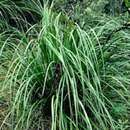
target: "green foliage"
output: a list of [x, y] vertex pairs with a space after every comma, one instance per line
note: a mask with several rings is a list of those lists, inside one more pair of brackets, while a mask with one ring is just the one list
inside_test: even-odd
[[[0, 35], [0, 93], [2, 100], [9, 103], [8, 107], [5, 118], [0, 125], [0, 129], [19, 130], [49, 129], [54, 130], [110, 130], [125, 130], [129, 129], [130, 87], [129, 89], [130, 83], [130, 64], [129, 60], [130, 42], [129, 30], [125, 29], [116, 32], [114, 31], [121, 27], [125, 18], [108, 16], [102, 12], [105, 6], [110, 1], [89, 1], [87, 6], [83, 3], [87, 1], [80, 1], [75, 3], [67, 4], [70, 2], [64, 1], [58, 1], [54, 2], [54, 6], [43, 3], [45, 2], [31, 0], [13, 1], [9, 4], [8, 1], [0, 1], [0, 8], [2, 10], [2, 18], [0, 21], [1, 30]], [[27, 20], [25, 11], [26, 12], [30, 13], [35, 20], [31, 23]], [[15, 27], [10, 24], [10, 18], [20, 19]], [[109, 39], [110, 32], [115, 32], [110, 38]], [[62, 5], [61, 9], [57, 9], [58, 5]], [[3, 15], [6, 12], [7, 17]]]
[[130, 1], [129, 0], [125, 0], [126, 7], [130, 8]]

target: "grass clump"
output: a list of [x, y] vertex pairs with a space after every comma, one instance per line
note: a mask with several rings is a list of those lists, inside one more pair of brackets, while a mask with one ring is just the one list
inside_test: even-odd
[[[106, 35], [116, 25], [121, 26], [118, 22], [111, 20], [105, 24], [105, 20], [100, 24], [95, 27], [84, 30], [77, 24], [73, 22], [68, 24], [63, 23], [62, 13], [58, 14], [52, 12], [52, 9], [45, 6], [44, 8], [40, 8], [41, 21], [37, 24], [31, 26], [25, 33], [14, 29], [10, 36], [6, 32], [1, 35], [1, 43], [0, 58], [5, 62], [7, 67], [4, 80], [2, 82], [1, 92], [2, 94], [8, 91], [9, 103], [8, 112], [1, 125], [0, 129], [4, 129], [5, 126], [10, 130], [35, 130], [33, 129], [44, 130], [48, 129], [55, 130], [124, 130], [129, 129], [129, 84], [130, 86], [129, 75], [130, 71], [129, 54], [130, 47], [129, 42], [129, 33], [125, 30], [118, 31], [107, 41], [103, 39], [103, 35]], [[3, 64], [0, 67], [3, 68]]]

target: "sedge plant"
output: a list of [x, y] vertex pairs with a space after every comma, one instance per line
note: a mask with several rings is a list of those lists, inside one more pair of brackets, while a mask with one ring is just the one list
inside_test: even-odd
[[[81, 29], [76, 23], [72, 24], [63, 24], [60, 20], [62, 14], [55, 15], [50, 8], [45, 7], [41, 11], [42, 20], [37, 26], [33, 25], [25, 34], [16, 34], [20, 37], [15, 37], [15, 42], [10, 43], [14, 48], [9, 66], [5, 77], [6, 77], [2, 84], [1, 91], [9, 90], [10, 94], [10, 100], [9, 111], [1, 125], [1, 129], [5, 126], [12, 130], [31, 130], [35, 129], [44, 130], [48, 129], [55, 130], [110, 130], [108, 129], [117, 130], [125, 130], [126, 128], [121, 122], [127, 123], [129, 111], [129, 83], [130, 85], [129, 76], [129, 48], [129, 34], [124, 31], [118, 33], [109, 41], [103, 44], [100, 43], [100, 36], [104, 30], [103, 30], [107, 25], [112, 26], [110, 22], [99, 29], [98, 33], [94, 27], [87, 30]], [[5, 43], [1, 54], [1, 56], [7, 43]], [[9, 39], [13, 41], [10, 37]]]

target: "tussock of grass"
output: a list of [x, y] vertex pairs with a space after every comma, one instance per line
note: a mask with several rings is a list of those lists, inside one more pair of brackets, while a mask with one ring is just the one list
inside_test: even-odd
[[[123, 31], [116, 34], [113, 37], [108, 43], [104, 44], [100, 42], [102, 34], [109, 31], [109, 27], [114, 27], [113, 22], [95, 28], [91, 28], [85, 31], [76, 24], [68, 24], [66, 25], [61, 22], [61, 14], [57, 15], [45, 6], [45, 7], [41, 9], [41, 14], [42, 20], [38, 25], [34, 25], [25, 33], [20, 33], [17, 29], [17, 31], [1, 41], [0, 57], [5, 60], [4, 57], [9, 58], [8, 67], [9, 68], [6, 73], [4, 82], [2, 84], [1, 92], [8, 90], [10, 98], [10, 103], [9, 112], [1, 125], [1, 128], [6, 125], [11, 130], [16, 130], [45, 129], [49, 128], [52, 130], [106, 130], [110, 129], [115, 130], [125, 130], [124, 125], [129, 119], [129, 87], [130, 83], [129, 78], [130, 67], [129, 58], [129, 34]], [[5, 51], [7, 47], [10, 51]], [[121, 37], [118, 40], [117, 37]]]

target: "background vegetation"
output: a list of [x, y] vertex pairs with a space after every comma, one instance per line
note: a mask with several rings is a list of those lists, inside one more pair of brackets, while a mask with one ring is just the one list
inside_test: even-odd
[[33, 0], [1, 0], [0, 3], [0, 130], [130, 130], [130, 52], [129, 9], [130, 5], [128, 0], [124, 1], [108, 0], [57, 0], [53, 1]]

